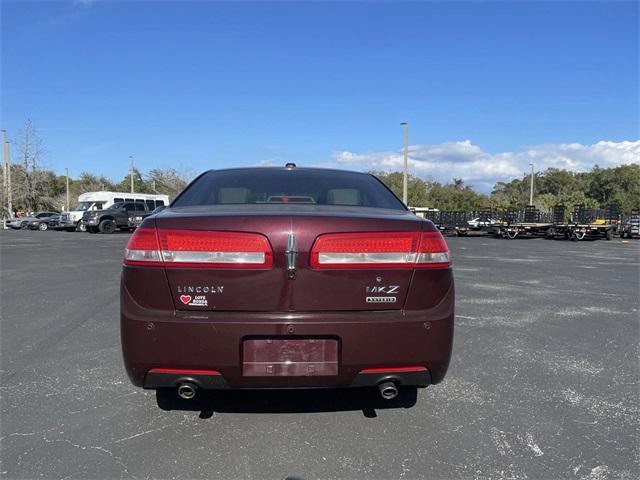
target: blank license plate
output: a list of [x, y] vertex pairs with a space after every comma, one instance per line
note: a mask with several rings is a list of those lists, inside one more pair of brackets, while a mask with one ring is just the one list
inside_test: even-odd
[[256, 377], [309, 376], [334, 376], [338, 374], [338, 341], [331, 339], [253, 339], [243, 341], [243, 375]]

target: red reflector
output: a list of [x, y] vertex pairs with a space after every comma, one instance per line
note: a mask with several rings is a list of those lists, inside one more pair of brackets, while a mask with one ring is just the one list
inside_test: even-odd
[[181, 369], [173, 369], [155, 368], [157, 369], [151, 369], [148, 373], [172, 374], [187, 375], [221, 375], [221, 373], [217, 371], [213, 370], [203, 370]]
[[394, 373], [407, 372], [426, 371], [428, 368], [421, 366], [410, 366], [408, 367], [402, 367], [380, 368], [376, 368], [361, 370], [360, 374], [361, 373]]
[[167, 267], [201, 266], [208, 267], [235, 268], [266, 268], [271, 266], [273, 262], [273, 256], [271, 247], [266, 237], [262, 235], [253, 233], [216, 231], [175, 230], [149, 229], [137, 229], [130, 239], [125, 252], [125, 265], [163, 265]]
[[312, 247], [310, 262], [312, 268], [404, 268], [427, 267], [441, 267], [450, 265], [448, 248], [440, 232], [359, 232], [357, 233], [345, 233], [327, 234], [319, 236]]

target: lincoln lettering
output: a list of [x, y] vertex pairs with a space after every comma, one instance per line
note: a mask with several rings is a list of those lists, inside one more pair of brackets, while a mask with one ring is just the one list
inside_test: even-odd
[[177, 289], [178, 293], [205, 293], [222, 294], [225, 286], [178, 286]]

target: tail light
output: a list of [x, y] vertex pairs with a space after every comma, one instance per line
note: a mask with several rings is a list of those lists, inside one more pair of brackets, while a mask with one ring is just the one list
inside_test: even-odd
[[155, 229], [145, 228], [138, 228], [130, 238], [125, 249], [125, 256], [124, 263], [128, 265], [163, 265], [157, 235]]
[[311, 268], [370, 268], [375, 267], [398, 268], [425, 268], [446, 267], [450, 265], [450, 257], [448, 248], [440, 232], [369, 232], [367, 233], [342, 233], [321, 235], [316, 239], [311, 252]]
[[228, 268], [238, 267], [249, 268], [262, 268], [271, 267], [273, 262], [272, 250], [267, 238], [260, 234], [236, 232], [213, 231], [173, 230], [158, 230], [151, 228], [139, 228], [134, 233], [126, 246], [124, 264], [129, 265], [159, 265], [169, 267], [194, 266]]

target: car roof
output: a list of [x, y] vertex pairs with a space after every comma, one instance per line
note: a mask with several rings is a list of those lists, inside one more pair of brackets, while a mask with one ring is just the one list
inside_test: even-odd
[[366, 176], [370, 176], [369, 173], [350, 170], [329, 168], [311, 167], [298, 167], [298, 166], [290, 168], [283, 166], [261, 166], [257, 167], [238, 167], [218, 169], [211, 169], [203, 173], [216, 172], [248, 171], [254, 172], [258, 172], [262, 171], [267, 172], [278, 170], [289, 171], [305, 171], [309, 172], [332, 173], [353, 174]]

